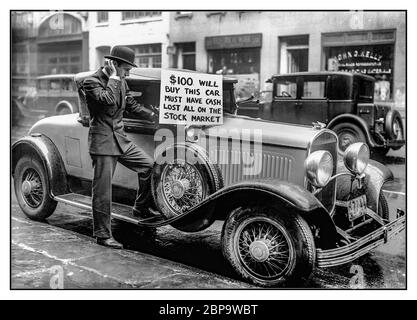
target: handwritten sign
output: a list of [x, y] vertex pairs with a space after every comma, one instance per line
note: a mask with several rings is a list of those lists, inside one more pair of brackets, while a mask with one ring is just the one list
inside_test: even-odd
[[159, 122], [165, 124], [198, 125], [219, 125], [223, 123], [223, 99], [222, 76], [173, 70], [161, 70], [160, 110]]

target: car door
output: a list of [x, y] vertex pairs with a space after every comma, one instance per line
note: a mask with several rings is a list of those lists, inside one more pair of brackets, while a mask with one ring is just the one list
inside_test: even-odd
[[[159, 127], [158, 122], [153, 123], [149, 121], [139, 118], [135, 115], [125, 112], [123, 120], [126, 134], [132, 142], [146, 152], [149, 156], [154, 157], [155, 143], [154, 136]], [[128, 82], [130, 92], [136, 101], [141, 104], [147, 106], [151, 105], [158, 106], [159, 104], [159, 85], [150, 83], [142, 83]], [[138, 183], [137, 174], [131, 170], [118, 163], [113, 178], [113, 184], [130, 189], [138, 189]]]
[[299, 124], [311, 125], [312, 123], [317, 121], [325, 123], [327, 122], [328, 106], [328, 100], [326, 96], [326, 83], [327, 75], [315, 75], [313, 76], [305, 76], [300, 79], [299, 88], [301, 88], [301, 93], [299, 102], [295, 109], [295, 115]]
[[270, 114], [263, 115], [263, 118], [280, 122], [291, 123], [298, 123], [297, 114], [297, 109], [300, 102], [299, 99], [297, 87], [297, 76], [290, 76], [288, 77], [278, 77], [273, 80], [273, 98], [270, 111]]

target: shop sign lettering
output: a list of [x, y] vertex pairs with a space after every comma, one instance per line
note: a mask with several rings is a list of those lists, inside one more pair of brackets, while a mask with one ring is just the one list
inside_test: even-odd
[[370, 51], [364, 50], [356, 50], [352, 51], [348, 51], [338, 54], [335, 58], [340, 62], [350, 59], [355, 58], [368, 58], [368, 59], [380, 62], [382, 60], [383, 56], [379, 54], [374, 53]]
[[355, 72], [367, 74], [391, 74], [393, 70], [385, 65], [382, 61], [383, 57], [382, 55], [365, 50], [354, 50], [352, 51], [347, 51], [339, 54], [335, 56], [332, 60], [337, 62], [338, 71], [351, 72]]

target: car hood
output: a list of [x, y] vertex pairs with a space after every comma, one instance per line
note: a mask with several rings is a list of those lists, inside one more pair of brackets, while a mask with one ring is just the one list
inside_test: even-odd
[[320, 130], [307, 126], [295, 125], [251, 118], [244, 116], [239, 116], [225, 115], [223, 121], [223, 125], [216, 127], [212, 127], [206, 131], [209, 136], [216, 136], [224, 138], [232, 138], [239, 137], [243, 140], [249, 140], [250, 135], [260, 132], [262, 139], [262, 143], [265, 144], [276, 145], [307, 149], [310, 143]]

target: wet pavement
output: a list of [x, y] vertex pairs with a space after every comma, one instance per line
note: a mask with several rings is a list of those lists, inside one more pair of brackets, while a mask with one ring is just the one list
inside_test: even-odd
[[[92, 220], [89, 212], [59, 203], [54, 214], [46, 222], [37, 222], [27, 219], [18, 206], [12, 189], [12, 200], [11, 217], [12, 233], [11, 288], [35, 288], [48, 289], [60, 284], [67, 289], [246, 289], [255, 287], [241, 281], [223, 257], [220, 244], [221, 222], [215, 222], [209, 229], [196, 233], [184, 233], [168, 226], [152, 230], [142, 229], [129, 224], [115, 221], [113, 225], [114, 237], [124, 244], [124, 250], [113, 250], [97, 245], [92, 237]], [[406, 251], [405, 232], [403, 231], [396, 238], [350, 264], [341, 267], [316, 270], [306, 288], [338, 289], [361, 288], [406, 288]], [[400, 151], [391, 151], [380, 161], [386, 163], [396, 177], [395, 181], [384, 187], [391, 211], [394, 215], [397, 207], [405, 208], [405, 152], [403, 147]], [[26, 124], [12, 128], [12, 142], [26, 133], [30, 124]]]

